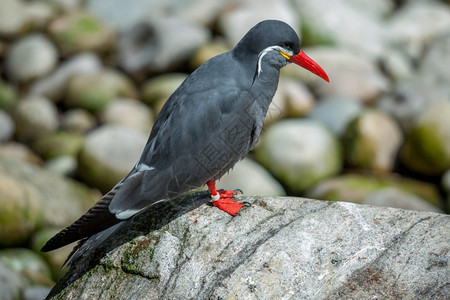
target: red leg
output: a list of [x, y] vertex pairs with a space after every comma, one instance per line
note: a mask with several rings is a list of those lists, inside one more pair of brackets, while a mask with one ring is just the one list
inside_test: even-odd
[[232, 198], [238, 193], [236, 191], [216, 190], [215, 183], [214, 179], [207, 182], [208, 189], [209, 189], [211, 193], [211, 197], [213, 201], [213, 205], [226, 212], [233, 216], [236, 216], [240, 210], [246, 204], [239, 203]]

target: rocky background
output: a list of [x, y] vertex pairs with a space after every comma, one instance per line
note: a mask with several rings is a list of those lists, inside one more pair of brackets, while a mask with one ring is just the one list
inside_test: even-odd
[[60, 268], [71, 247], [42, 255], [38, 250], [48, 238], [78, 217], [129, 171], [139, 157], [158, 112], [165, 101], [188, 74], [210, 57], [231, 49], [250, 27], [264, 19], [281, 19], [301, 33], [303, 50], [324, 68], [330, 77], [330, 85], [297, 66], [284, 67], [277, 94], [267, 116], [265, 129], [255, 150], [219, 182], [221, 187], [240, 188], [248, 195], [289, 195], [448, 213], [450, 202], [450, 1], [410, 0], [344, 0], [338, 1], [278, 0], [213, 1], [199, 0], [135, 0], [131, 1], [111, 0], [0, 0], [0, 281], [1, 299], [40, 299], [48, 293], [49, 287], [63, 274]]

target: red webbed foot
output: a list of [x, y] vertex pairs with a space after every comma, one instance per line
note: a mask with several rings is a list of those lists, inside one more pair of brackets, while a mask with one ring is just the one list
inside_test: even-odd
[[208, 181], [207, 184], [209, 189], [211, 193], [211, 197], [213, 202], [213, 205], [226, 212], [233, 216], [238, 215], [240, 210], [243, 206], [248, 206], [247, 203], [241, 203], [234, 200], [234, 198], [239, 192], [243, 192], [239, 190], [216, 190], [215, 185], [215, 181]]

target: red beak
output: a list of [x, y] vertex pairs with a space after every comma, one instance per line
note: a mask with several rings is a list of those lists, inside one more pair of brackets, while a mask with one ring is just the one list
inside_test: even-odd
[[329, 80], [328, 76], [324, 70], [314, 61], [310, 58], [301, 50], [300, 50], [299, 54], [291, 56], [288, 60], [289, 61], [298, 65], [306, 69], [322, 78], [326, 81], [329, 82]]

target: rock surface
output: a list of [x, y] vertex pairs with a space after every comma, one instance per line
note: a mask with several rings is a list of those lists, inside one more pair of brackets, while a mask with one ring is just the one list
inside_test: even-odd
[[172, 203], [143, 214], [126, 224], [107, 240], [104, 247], [86, 257], [67, 273], [52, 291], [50, 299], [233, 299], [366, 299], [370, 298], [443, 299], [450, 293], [450, 279], [448, 233], [450, 229], [450, 217], [442, 214], [365, 206], [347, 203], [318, 201], [298, 198], [242, 197], [238, 199], [252, 202], [252, 207], [243, 210], [240, 216], [234, 218], [213, 207], [201, 206], [207, 193], [201, 192], [177, 199]]

